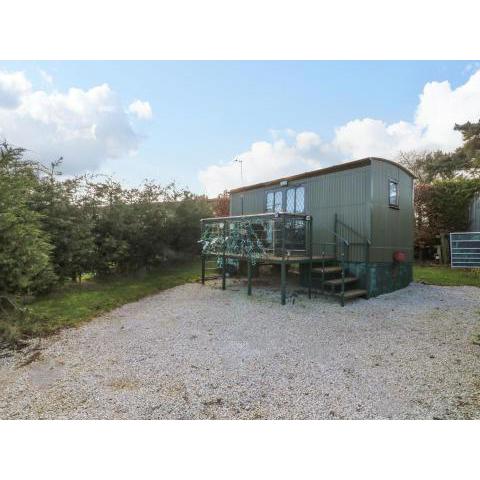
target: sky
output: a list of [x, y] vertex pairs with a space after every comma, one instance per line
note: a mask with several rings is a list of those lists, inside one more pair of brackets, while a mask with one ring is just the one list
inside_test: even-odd
[[[213, 196], [224, 190], [327, 166], [368, 156], [379, 156], [394, 159], [400, 151], [442, 149], [448, 151], [461, 145], [461, 135], [453, 130], [453, 124], [480, 120], [480, 61], [349, 61], [282, 62], [254, 61], [204, 62], [142, 61], [0, 62], [0, 138], [26, 149], [29, 157], [48, 163], [63, 156], [62, 172], [67, 175], [95, 172], [112, 174], [125, 185], [136, 186], [147, 178], [164, 184], [173, 181], [198, 193]], [[243, 180], [239, 163], [233, 159], [242, 160]]]

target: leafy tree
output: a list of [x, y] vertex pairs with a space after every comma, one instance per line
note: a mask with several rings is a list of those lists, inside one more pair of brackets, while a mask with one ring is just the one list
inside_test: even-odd
[[464, 169], [475, 175], [478, 175], [480, 168], [480, 120], [475, 123], [468, 122], [464, 124], [455, 124], [454, 129], [461, 132], [463, 137], [463, 146], [456, 150], [455, 155], [464, 161]]
[[476, 194], [480, 192], [480, 179], [472, 178], [454, 178], [456, 179], [437, 180], [430, 184], [416, 184], [415, 189], [415, 217], [416, 225], [415, 240], [417, 245], [435, 243], [435, 236], [441, 233], [447, 233], [467, 230], [469, 226], [469, 208], [472, 200]]
[[230, 197], [229, 193], [226, 189], [225, 191], [217, 196], [216, 201], [214, 207], [214, 216], [218, 217], [222, 217], [229, 216], [230, 212]]
[[55, 282], [55, 277], [50, 260], [50, 256], [52, 249], [48, 235], [42, 229], [42, 216], [30, 208], [30, 203], [32, 195], [38, 185], [37, 169], [36, 165], [23, 159], [23, 148], [14, 148], [3, 142], [0, 149], [0, 292], [16, 294], [23, 293], [35, 293], [47, 290]]
[[102, 275], [117, 272], [126, 271], [129, 260], [132, 231], [137, 231], [136, 221], [132, 209], [127, 206], [126, 193], [119, 183], [107, 178], [101, 182], [89, 182], [89, 188], [91, 203], [91, 207], [94, 212], [95, 221], [93, 227], [95, 245], [94, 264], [94, 272]]
[[61, 174], [56, 171], [59, 163], [53, 163], [49, 172], [40, 178], [32, 203], [32, 208], [42, 214], [42, 227], [48, 233], [53, 244], [52, 259], [55, 271], [61, 281], [81, 279], [82, 274], [92, 271], [95, 246], [93, 232], [93, 222], [92, 213], [88, 207], [88, 199], [81, 194], [83, 178], [77, 178], [59, 182], [56, 177]]
[[480, 172], [480, 121], [476, 123], [468, 122], [464, 124], [455, 124], [454, 129], [461, 132], [463, 137], [463, 145], [450, 153], [446, 153], [439, 150], [431, 152], [423, 151], [419, 152], [415, 151], [403, 152], [400, 153], [397, 161], [406, 167], [417, 177], [417, 181], [424, 183], [430, 183], [435, 180], [450, 179], [464, 176], [469, 177], [476, 177]]
[[184, 193], [184, 198], [180, 201], [173, 205], [175, 214], [171, 216], [167, 224], [171, 235], [170, 244], [175, 251], [182, 252], [188, 255], [197, 254], [199, 253], [198, 241], [201, 234], [201, 229], [200, 222], [201, 218], [211, 217], [213, 214], [211, 203], [204, 196], [197, 196], [190, 193]]
[[418, 182], [423, 183], [430, 183], [435, 180], [450, 179], [461, 176], [470, 169], [465, 160], [460, 154], [454, 153], [448, 154], [439, 150], [431, 152], [423, 151], [419, 152], [415, 151], [401, 152], [396, 160], [401, 164], [410, 170], [415, 176]]
[[164, 186], [145, 181], [139, 188], [125, 188], [111, 178], [86, 176], [63, 180], [58, 169], [60, 162], [55, 162], [48, 168], [24, 160], [23, 151], [3, 145], [2, 150], [2, 162], [0, 172], [0, 231], [2, 238], [0, 249], [0, 290], [15, 293], [26, 291], [36, 292], [49, 287], [55, 281], [79, 280], [85, 272], [101, 275], [133, 272], [158, 266], [172, 258], [198, 253], [198, 239], [200, 235], [200, 218], [212, 215], [211, 202], [173, 184]]

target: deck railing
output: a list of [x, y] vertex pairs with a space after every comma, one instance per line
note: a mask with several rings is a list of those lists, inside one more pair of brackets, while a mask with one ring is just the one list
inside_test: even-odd
[[[256, 262], [281, 264], [282, 305], [285, 303], [286, 291], [286, 264], [293, 263], [308, 265], [308, 296], [311, 297], [313, 263], [322, 265], [321, 289], [324, 294], [326, 264], [336, 260], [341, 268], [340, 299], [343, 306], [345, 298], [345, 274], [352, 259], [352, 248], [354, 252], [354, 261], [358, 262], [362, 256], [365, 263], [366, 281], [368, 286], [368, 269], [370, 241], [352, 228], [338, 219], [336, 214], [333, 231], [317, 225], [318, 241], [313, 242], [313, 218], [309, 215], [277, 212], [273, 213], [207, 218], [201, 220], [202, 268], [202, 283], [205, 282], [207, 272], [213, 270], [217, 273], [220, 268], [222, 277], [222, 288], [225, 289], [227, 270], [232, 262], [246, 261], [248, 277], [248, 294], [251, 294], [252, 267]], [[213, 267], [209, 269], [207, 263], [210, 257], [214, 257]]]
[[250, 257], [253, 261], [266, 255], [276, 257], [308, 256], [310, 248], [308, 238], [311, 227], [311, 216], [307, 215], [280, 212], [263, 214], [207, 218], [201, 220], [202, 235], [201, 240], [203, 253], [217, 255], [225, 250], [226, 255], [242, 258]]
[[[258, 261], [279, 263], [281, 267], [282, 304], [285, 304], [286, 294], [286, 263], [295, 258], [310, 263], [310, 272], [312, 265], [312, 217], [309, 215], [281, 212], [262, 214], [207, 218], [201, 220], [202, 268], [202, 284], [205, 280], [207, 256], [215, 256], [219, 260], [222, 273], [222, 288], [225, 289], [227, 266], [227, 261], [246, 260], [248, 271], [248, 293], [251, 294], [251, 288], [252, 266]], [[311, 289], [309, 285], [308, 294], [311, 298]]]

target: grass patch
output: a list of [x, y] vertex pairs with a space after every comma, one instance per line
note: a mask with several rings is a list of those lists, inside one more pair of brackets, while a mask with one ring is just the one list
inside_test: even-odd
[[480, 270], [455, 269], [445, 266], [425, 266], [415, 265], [413, 270], [414, 280], [417, 282], [422, 282], [428, 284], [446, 286], [473, 286], [480, 287]]
[[13, 314], [0, 318], [0, 341], [11, 345], [29, 337], [43, 336], [51, 334], [64, 327], [75, 326], [108, 311], [157, 292], [199, 279], [200, 269], [199, 259], [186, 263], [171, 265], [154, 272], [150, 272], [140, 276], [116, 277], [100, 281], [92, 279], [84, 282], [80, 285], [69, 285], [55, 291], [48, 295], [37, 299], [28, 305], [28, 315], [17, 315]]

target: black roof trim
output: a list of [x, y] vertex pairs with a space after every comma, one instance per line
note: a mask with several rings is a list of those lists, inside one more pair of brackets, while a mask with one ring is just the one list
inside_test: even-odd
[[321, 169], [306, 172], [265, 182], [255, 184], [230, 190], [230, 193], [237, 193], [246, 191], [275, 185], [283, 181], [290, 181], [313, 177], [341, 171], [348, 170], [370, 165], [372, 160], [382, 161], [393, 165], [399, 168], [409, 175], [413, 178], [416, 177], [407, 169], [396, 162], [382, 158], [376, 157], [368, 157], [363, 159], [335, 165]]

